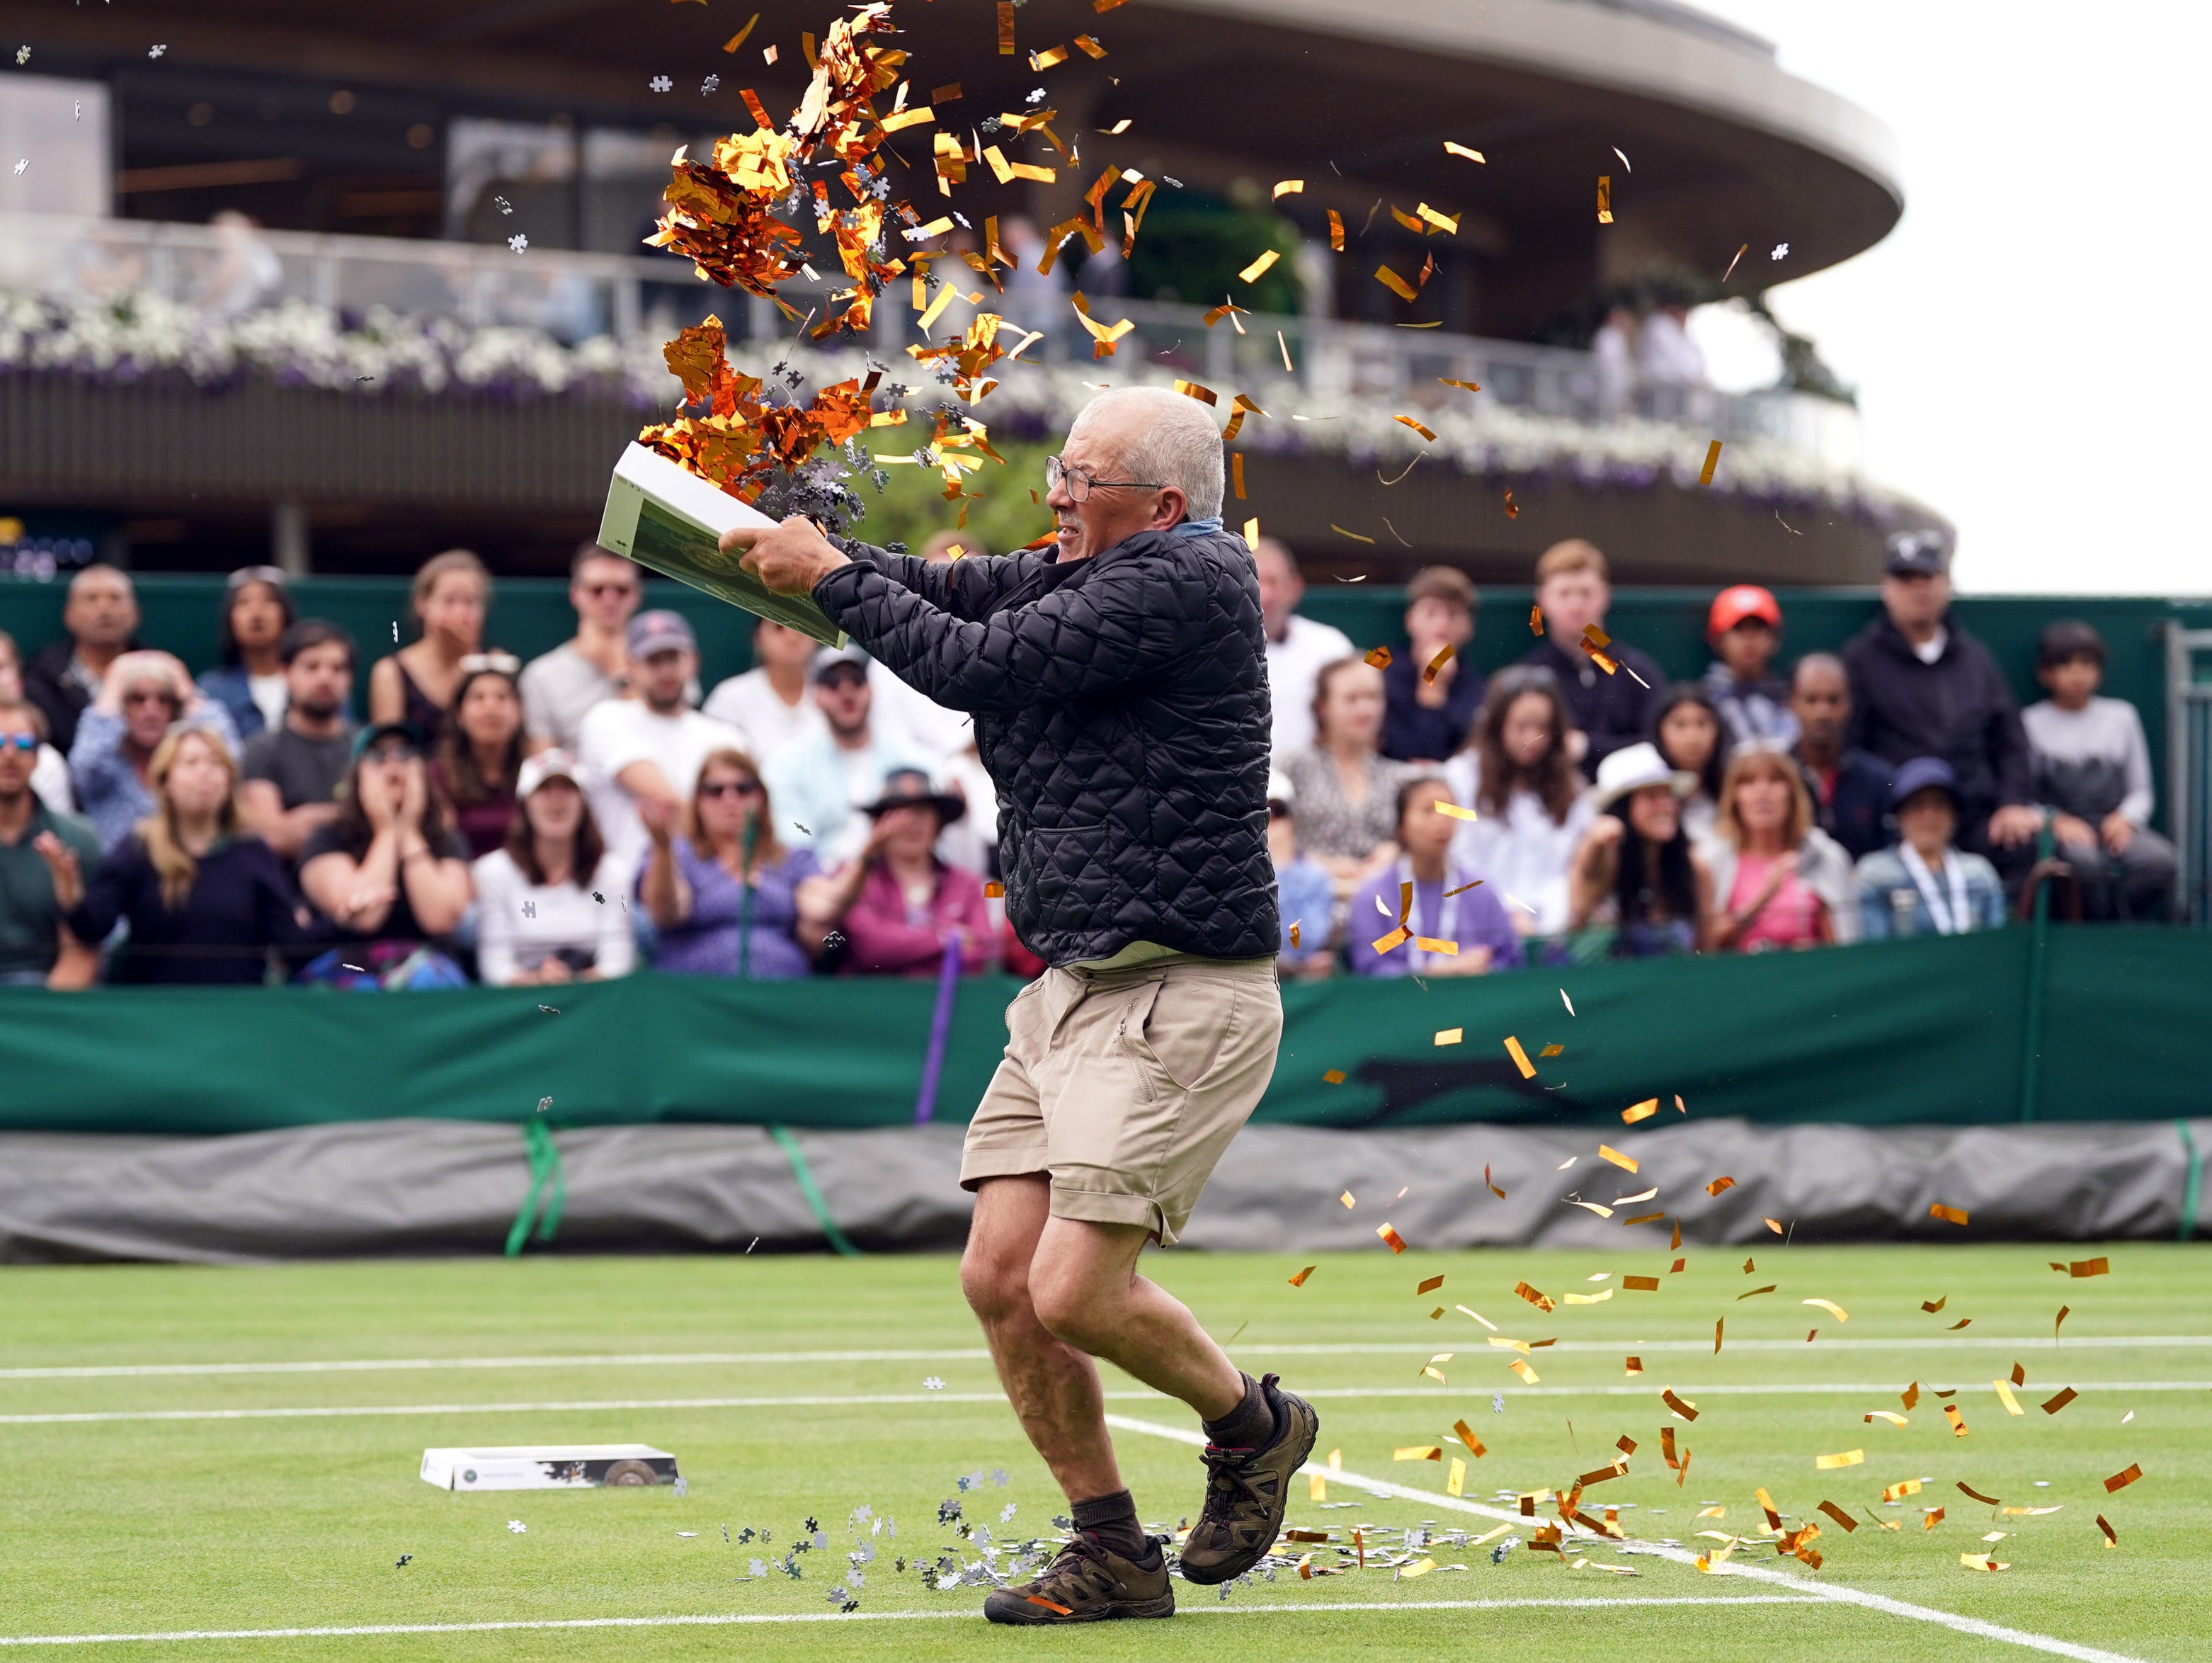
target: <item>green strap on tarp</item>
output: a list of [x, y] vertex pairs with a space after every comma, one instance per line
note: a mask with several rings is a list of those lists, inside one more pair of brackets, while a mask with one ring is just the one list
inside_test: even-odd
[[2199, 1211], [2203, 1161], [2203, 1152], [2197, 1148], [2187, 1121], [2177, 1119], [2175, 1124], [2188, 1159], [2178, 1240], [2187, 1241], [2193, 1239]]
[[772, 1124], [767, 1129], [789, 1160], [798, 1185], [805, 1202], [834, 1251], [845, 1258], [861, 1256], [835, 1221], [795, 1136], [782, 1124]]
[[530, 1190], [509, 1230], [505, 1245], [506, 1257], [519, 1257], [535, 1222], [538, 1240], [543, 1244], [553, 1241], [565, 1203], [566, 1182], [561, 1157], [545, 1119], [536, 1117], [521, 1124], [532, 1176]]

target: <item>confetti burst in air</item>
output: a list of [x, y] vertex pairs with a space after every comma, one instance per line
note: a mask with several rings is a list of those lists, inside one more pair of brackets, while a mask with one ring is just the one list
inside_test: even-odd
[[1785, 241], [1778, 244], [1770, 253], [1770, 259], [1778, 261], [1787, 257], [1790, 252], [1790, 245]]
[[701, 87], [702, 96], [710, 95], [718, 90], [721, 80], [718, 74], [709, 74], [703, 81]]
[[1492, 1406], [1494, 1413], [1503, 1414], [1504, 1410], [1504, 1401], [1502, 1393], [1493, 1393]]
[[679, 1499], [684, 1497], [688, 1493], [688, 1479], [679, 1474], [673, 1481], [672, 1488], [674, 1495]]
[[166, 44], [156, 44], [150, 46], [149, 54], [149, 58], [157, 59], [163, 56], [167, 49]]
[[511, 251], [519, 255], [526, 252], [528, 247], [528, 239], [526, 234], [516, 234], [507, 240]]
[[1012, 1521], [1016, 1514], [1018, 1504], [1009, 1502], [1001, 1510], [1000, 1516], [1002, 1524]]
[[925, 1379], [923, 1385], [927, 1390], [934, 1392], [945, 1390], [945, 1383], [940, 1377], [931, 1376]]
[[520, 1534], [526, 1532], [527, 1527], [524, 1521], [518, 1520], [512, 1520], [507, 1523], [507, 1527], [511, 1533]]
[[21, 65], [27, 63], [31, 53], [31, 48], [27, 45], [20, 46], [15, 55], [15, 60], [18, 64]]
[[672, 90], [672, 83], [671, 77], [664, 74], [653, 77], [649, 83], [650, 89], [656, 93], [664, 94]]

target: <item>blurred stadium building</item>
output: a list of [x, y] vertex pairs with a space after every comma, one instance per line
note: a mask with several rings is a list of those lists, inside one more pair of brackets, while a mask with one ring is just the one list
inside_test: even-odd
[[[1318, 570], [1389, 576], [1444, 558], [1486, 581], [1523, 579], [1534, 551], [1570, 530], [1602, 543], [1627, 582], [1870, 582], [1885, 532], [1935, 516], [1860, 477], [1856, 411], [1803, 341], [1781, 340], [1779, 386], [1727, 394], [1690, 380], [1628, 393], [1589, 343], [1613, 302], [1662, 309], [1738, 295], [1848, 259], [1881, 240], [1902, 211], [1892, 138], [1865, 112], [1782, 70], [1770, 44], [1670, 0], [1148, 0], [1100, 15], [1078, 0], [1030, 0], [1003, 54], [988, 4], [900, 5], [918, 103], [973, 153], [992, 143], [990, 117], [1048, 108], [1065, 158], [1029, 132], [1016, 158], [1051, 176], [999, 181], [976, 160], [950, 204], [969, 222], [1062, 225], [1108, 162], [1160, 183], [1132, 257], [1038, 278], [1036, 244], [1000, 308], [1032, 328], [1057, 400], [1009, 387], [978, 412], [1014, 438], [1046, 438], [1087, 375], [1127, 378], [1133, 362], [1279, 405], [1254, 427], [1247, 500]], [[727, 53], [746, 9], [630, 0], [403, 0], [332, 11], [237, 0], [124, 10], [6, 0], [0, 30], [31, 52], [0, 79], [0, 135], [28, 167], [1, 176], [0, 503], [33, 554], [204, 571], [270, 556], [296, 570], [397, 572], [439, 546], [467, 542], [507, 572], [554, 571], [595, 520], [611, 456], [668, 390], [654, 350], [672, 327], [717, 309], [737, 337], [792, 333], [769, 303], [708, 288], [682, 262], [642, 249], [674, 149], [750, 125], [744, 88], [779, 113], [799, 101], [811, 36], [838, 14], [826, 3], [779, 8]], [[1077, 285], [1137, 326], [1112, 362], [1091, 369], [1066, 295]], [[921, 338], [902, 292], [878, 308], [877, 355]], [[1438, 430], [1431, 465], [1385, 485], [1419, 448], [1388, 423], [1402, 412]], [[915, 201], [934, 200], [924, 126], [899, 136]], [[1729, 448], [1716, 490], [1696, 483], [1710, 439]], [[1207, 328], [1205, 308], [1233, 295], [1252, 313]], [[1409, 305], [1374, 275], [1382, 266], [1419, 285]], [[1284, 258], [1251, 283], [1236, 274], [1268, 247]], [[1052, 55], [1083, 34], [1107, 53]]]

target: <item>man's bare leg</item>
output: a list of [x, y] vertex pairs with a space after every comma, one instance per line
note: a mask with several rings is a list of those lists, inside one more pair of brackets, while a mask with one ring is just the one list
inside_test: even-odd
[[1150, 1234], [1141, 1227], [1051, 1217], [1043, 1227], [1030, 1272], [1031, 1303], [1043, 1328], [1080, 1352], [1105, 1359], [1154, 1389], [1188, 1404], [1204, 1420], [1217, 1420], [1234, 1410], [1244, 1396], [1244, 1377], [1183, 1304], [1135, 1270]]
[[1032, 1301], [1031, 1271], [1048, 1220], [1049, 1180], [1041, 1174], [988, 1179], [979, 1185], [973, 1223], [962, 1264], [963, 1290], [980, 1321], [1004, 1388], [1028, 1436], [1072, 1502], [1114, 1493], [1123, 1487], [1103, 1417], [1103, 1390], [1093, 1359], [1050, 1332], [1040, 1320]]

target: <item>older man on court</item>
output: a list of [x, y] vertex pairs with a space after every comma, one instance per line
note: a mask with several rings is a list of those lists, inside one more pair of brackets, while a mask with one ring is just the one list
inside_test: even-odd
[[1107, 392], [1083, 409], [1047, 472], [1056, 545], [1042, 552], [934, 564], [826, 538], [803, 520], [723, 538], [772, 588], [806, 593], [894, 673], [939, 704], [973, 714], [980, 752], [1004, 803], [1007, 914], [1024, 942], [1052, 966], [1009, 1008], [1009, 1045], [966, 1134], [961, 1182], [977, 1195], [962, 1281], [1023, 1427], [1072, 1502], [1074, 1539], [1036, 1581], [990, 1595], [986, 1615], [1000, 1623], [1046, 1623], [1171, 1615], [1175, 1602], [1159, 1541], [1145, 1535], [1106, 1428], [1097, 1357], [1191, 1406], [1206, 1425], [1208, 1490], [1181, 1558], [1185, 1580], [1212, 1585], [1242, 1575], [1271, 1547], [1318, 1423], [1308, 1403], [1238, 1370], [1186, 1307], [1136, 1270], [1146, 1243], [1170, 1244], [1273, 1074], [1282, 1022], [1273, 956], [1280, 942], [1265, 809], [1270, 728], [1261, 606], [1250, 552], [1219, 521], [1224, 467], [1219, 436], [1203, 406], [1161, 388]]

